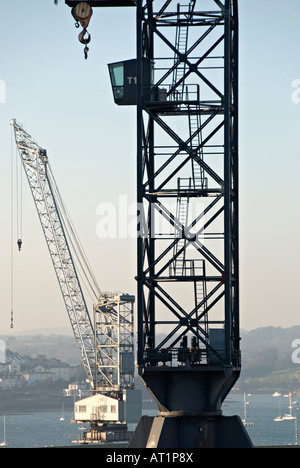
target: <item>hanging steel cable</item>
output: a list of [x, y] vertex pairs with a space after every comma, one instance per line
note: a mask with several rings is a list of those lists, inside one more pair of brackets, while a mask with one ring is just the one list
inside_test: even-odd
[[22, 171], [21, 164], [19, 159], [17, 150], [16, 149], [15, 159], [15, 163], [16, 185], [16, 228], [17, 242], [19, 250], [20, 251], [21, 250], [22, 240]]
[[13, 308], [14, 292], [14, 273], [13, 269], [14, 263], [14, 257], [13, 253], [14, 247], [14, 189], [13, 178], [14, 180], [13, 171], [13, 156], [12, 158], [13, 150], [13, 133], [11, 130], [11, 153], [10, 157], [11, 163], [11, 170], [10, 168], [11, 174], [11, 214], [10, 212], [11, 220], [11, 260], [10, 258], [11, 263], [10, 268], [11, 266], [10, 289], [10, 326], [12, 329], [14, 325], [14, 312]]

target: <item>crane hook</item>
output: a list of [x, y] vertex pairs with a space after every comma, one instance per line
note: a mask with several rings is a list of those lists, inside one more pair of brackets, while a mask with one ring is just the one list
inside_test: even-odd
[[[85, 27], [78, 36], [79, 41], [83, 44], [87, 44], [89, 43], [91, 39], [91, 36], [87, 31]], [[85, 34], [87, 34], [87, 36], [85, 39]]]
[[88, 57], [88, 53], [89, 49], [86, 45], [84, 49], [84, 54], [86, 60]]
[[[85, 44], [84, 53], [85, 59], [89, 58], [88, 57], [88, 53], [89, 49], [87, 45], [90, 41], [91, 40], [91, 36], [87, 31], [85, 27], [81, 32], [78, 37], [79, 41], [83, 44]], [[87, 34], [87, 37], [85, 37], [85, 34]]]
[[23, 240], [19, 239], [18, 238], [17, 243], [19, 251], [21, 251], [22, 241]]

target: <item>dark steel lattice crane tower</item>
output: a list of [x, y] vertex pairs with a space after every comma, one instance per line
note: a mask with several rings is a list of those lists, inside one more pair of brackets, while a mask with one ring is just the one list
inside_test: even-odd
[[[131, 442], [130, 447], [223, 447], [252, 445], [239, 418], [222, 416], [222, 403], [239, 377], [241, 366], [239, 318], [239, 238], [238, 137], [238, 0], [192, 0], [178, 3], [173, 0], [99, 1], [87, 2], [92, 6], [137, 6], [137, 59], [109, 64], [115, 102], [120, 105], [137, 105], [137, 177], [138, 227], [137, 256], [138, 350], [139, 375], [157, 403], [159, 412], [156, 418], [142, 417]], [[65, 0], [72, 7], [79, 2]]]

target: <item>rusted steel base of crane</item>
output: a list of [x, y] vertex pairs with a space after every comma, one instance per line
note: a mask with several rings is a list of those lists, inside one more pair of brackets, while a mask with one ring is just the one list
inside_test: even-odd
[[160, 415], [156, 417], [143, 416], [140, 420], [138, 425], [129, 444], [128, 448], [229, 448], [253, 448], [252, 443], [239, 417], [237, 416], [226, 417], [221, 415], [212, 415], [201, 418], [200, 416], [179, 415], [164, 416]]

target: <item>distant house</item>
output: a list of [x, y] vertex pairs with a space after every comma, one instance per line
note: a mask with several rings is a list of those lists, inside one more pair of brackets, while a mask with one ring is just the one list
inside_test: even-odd
[[53, 376], [52, 372], [41, 370], [44, 369], [40, 366], [37, 366], [38, 370], [31, 371], [23, 373], [22, 374], [24, 378], [29, 386], [38, 383], [42, 383], [49, 380], [53, 381]]
[[19, 376], [18, 377], [6, 378], [0, 378], [0, 390], [10, 390], [14, 388], [20, 388], [23, 386], [24, 382], [24, 381], [23, 377]]
[[76, 373], [76, 369], [72, 367], [66, 366], [64, 367], [53, 367], [49, 370], [52, 372], [53, 376], [53, 381], [57, 381], [61, 380], [67, 382], [68, 382], [73, 378]]
[[42, 366], [39, 365], [34, 367], [34, 372], [39, 373], [45, 373], [46, 371], [46, 369]]
[[0, 363], [0, 375], [4, 375], [8, 373], [9, 371], [9, 364], [7, 363]]
[[14, 361], [10, 362], [9, 367], [8, 365], [9, 371], [11, 374], [15, 374], [19, 372], [20, 372], [21, 368], [21, 366], [19, 362]]

